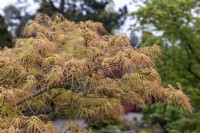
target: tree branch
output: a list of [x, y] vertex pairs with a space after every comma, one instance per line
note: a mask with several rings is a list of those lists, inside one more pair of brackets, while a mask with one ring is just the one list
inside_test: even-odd
[[187, 69], [193, 76], [199, 80], [200, 80], [200, 76], [198, 75], [191, 69], [192, 65], [190, 62], [189, 65]]
[[[184, 66], [188, 72], [190, 72], [196, 79], [200, 80], [200, 76], [198, 75], [193, 71], [192, 72], [191, 66], [192, 68], [192, 63], [190, 61], [187, 68], [184, 64]], [[192, 58], [190, 53], [188, 49], [186, 48], [185, 48], [188, 58], [189, 62], [191, 58]], [[192, 48], [192, 47], [191, 46], [191, 48]]]
[[19, 105], [23, 103], [28, 100], [29, 100], [34, 97], [39, 95], [47, 91], [48, 90], [50, 90], [54, 88], [53, 86], [52, 88], [48, 89], [50, 88], [43, 88], [37, 91], [31, 95], [17, 102], [16, 105]]
[[66, 0], [61, 0], [59, 9], [59, 13], [64, 14], [65, 1]]
[[[35, 97], [41, 94], [47, 92], [45, 91], [52, 90], [54, 88], [61, 88], [65, 86], [65, 84], [62, 84], [58, 86], [52, 86], [51, 88], [47, 87], [46, 88], [42, 88], [34, 93], [25, 98], [24, 98], [16, 103], [15, 105], [19, 105], [25, 102], [26, 101], [27, 101], [33, 98], [34, 97]], [[87, 72], [87, 74], [90, 74], [92, 71], [92, 73], [98, 70], [99, 69], [93, 68], [93, 70]], [[115, 66], [117, 64], [112, 64], [111, 66], [108, 67], [112, 67], [112, 65]], [[102, 68], [103, 71], [105, 68]], [[98, 98], [100, 98], [99, 96]]]
[[186, 43], [188, 47], [194, 55], [194, 56], [198, 62], [199, 63], [200, 63], [200, 59], [197, 55], [196, 52], [190, 44], [191, 43]]
[[49, 2], [50, 4], [53, 9], [54, 10], [59, 12], [58, 8], [56, 8], [53, 2], [51, 1], [53, 0], [49, 0]]

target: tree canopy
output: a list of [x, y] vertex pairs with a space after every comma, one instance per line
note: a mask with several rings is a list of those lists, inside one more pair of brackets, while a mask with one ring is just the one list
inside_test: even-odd
[[107, 33], [101, 23], [88, 21], [77, 23], [66, 20], [61, 14], [57, 14], [53, 20], [46, 15], [38, 14], [32, 23], [26, 25], [23, 31], [23, 38], [16, 39], [13, 49], [5, 48], [0, 51], [0, 120], [1, 124], [0, 126], [1, 132], [58, 132], [49, 120], [56, 114], [61, 112], [70, 117], [83, 117], [90, 120], [95, 119], [102, 121], [109, 119], [115, 121], [123, 121], [123, 111], [122, 104], [126, 104], [134, 106], [140, 106], [150, 103], [161, 102], [164, 104], [171, 104], [182, 108], [191, 113], [193, 109], [187, 96], [183, 93], [181, 84], [177, 83], [177, 87], [170, 86], [164, 87], [155, 66], [155, 61], [162, 53], [159, 47], [155, 45], [141, 48], [132, 48], [129, 40], [125, 34], [114, 36], [104, 33]]
[[[166, 48], [171, 46], [175, 46], [177, 48], [176, 53], [180, 54], [180, 58], [176, 58], [176, 60], [184, 61], [184, 63], [176, 66], [181, 66], [193, 76], [193, 79], [197, 82], [192, 82], [197, 85], [200, 79], [200, 74], [198, 70], [200, 63], [199, 59], [200, 57], [199, 50], [200, 48], [198, 44], [199, 40], [199, 20], [200, 18], [195, 16], [199, 11], [199, 0], [181, 0], [175, 1], [171, 0], [167, 1], [152, 0], [148, 0], [144, 2], [145, 6], [141, 8], [133, 14], [138, 20], [142, 28], [146, 31], [151, 31], [163, 32], [159, 36], [164, 47]], [[166, 80], [171, 78], [165, 77]], [[174, 57], [170, 58], [174, 60]], [[186, 60], [182, 60], [183, 57]]]
[[[137, 18], [138, 28], [143, 30], [143, 41], [145, 44], [154, 43], [158, 43], [163, 49], [165, 54], [162, 59], [162, 62], [157, 64], [158, 72], [160, 73], [161, 77], [165, 84], [172, 83], [176, 80], [182, 84], [186, 87], [184, 90], [186, 93], [190, 95], [192, 103], [195, 105], [196, 112], [195, 117], [191, 119], [186, 117], [186, 116], [178, 118], [175, 123], [173, 119], [175, 117], [172, 115], [166, 115], [168, 120], [167, 124], [172, 123], [176, 125], [172, 127], [175, 132], [183, 131], [192, 131], [199, 132], [199, 117], [200, 119], [199, 110], [199, 99], [200, 89], [199, 91], [200, 83], [199, 85], [200, 77], [200, 59], [200, 47], [199, 43], [200, 39], [199, 29], [200, 19], [199, 14], [200, 4], [198, 0], [175, 0], [177, 1], [169, 0], [162, 0], [164, 1], [156, 0], [144, 0], [142, 6], [137, 11], [133, 13], [133, 17]], [[171, 117], [172, 119], [171, 123], [168, 121]], [[168, 109], [165, 113], [170, 112]], [[180, 128], [177, 127], [181, 124]], [[157, 34], [151, 34], [155, 32]], [[191, 122], [193, 124], [187, 124]], [[156, 105], [156, 109], [158, 108]]]

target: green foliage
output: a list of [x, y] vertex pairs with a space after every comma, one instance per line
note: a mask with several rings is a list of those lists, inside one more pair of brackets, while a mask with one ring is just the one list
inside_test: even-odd
[[122, 125], [117, 125], [107, 124], [106, 126], [100, 129], [101, 130], [96, 132], [99, 133], [104, 133], [109, 131], [110, 129], [111, 131], [114, 130], [115, 131], [116, 129], [116, 131], [124, 129], [124, 126]]
[[[109, 120], [119, 123], [124, 121], [122, 104], [138, 106], [144, 105], [156, 102], [162, 102], [165, 104], [173, 104], [186, 110], [187, 112], [192, 113], [193, 109], [189, 102], [189, 98], [182, 92], [182, 88], [180, 84], [176, 87], [169, 86], [163, 87], [160, 77], [155, 68], [155, 60], [161, 55], [161, 51], [159, 47], [155, 45], [138, 49], [133, 49], [128, 38], [124, 35], [112, 36], [107, 34], [101, 35], [105, 30], [101, 23], [94, 23], [90, 21], [77, 23], [66, 20], [61, 14], [57, 14], [53, 20], [46, 15], [38, 14], [31, 24], [27, 24], [23, 31], [23, 38], [20, 38], [15, 41], [14, 48], [10, 49], [6, 48], [0, 51], [0, 86], [1, 90], [0, 97], [0, 111], [2, 127], [0, 127], [2, 131], [14, 132], [48, 132], [50, 129], [53, 132], [58, 132], [49, 121], [55, 114], [63, 113], [69, 117], [80, 117], [85, 118], [90, 121], [94, 121], [101, 123]], [[75, 126], [74, 128], [70, 128], [71, 131], [88, 132]], [[5, 114], [4, 112], [12, 110], [13, 114]], [[16, 123], [13, 127], [13, 122]]]
[[171, 128], [172, 124], [173, 126], [175, 125], [171, 123], [174, 122], [174, 123], [183, 118], [185, 114], [184, 113], [183, 111], [179, 111], [175, 108], [172, 106], [163, 106], [162, 104], [158, 103], [159, 104], [151, 105], [150, 105], [144, 109], [143, 114], [144, 112], [144, 120], [149, 124], [152, 126], [158, 124], [159, 124], [163, 127], [164, 127], [165, 130], [170, 132], [170, 130], [174, 130], [175, 129]]
[[198, 113], [194, 116], [196, 117], [195, 119], [193, 115], [192, 117], [191, 115], [190, 120], [187, 116], [183, 111], [178, 110], [172, 106], [164, 106], [161, 104], [157, 104], [146, 107], [146, 109], [144, 109], [144, 119], [151, 127], [154, 125], [158, 124], [162, 126], [166, 132], [174, 133], [185, 132], [198, 132], [200, 131], [199, 126], [199, 113]]
[[[180, 66], [184, 67], [186, 72], [187, 70], [193, 77], [193, 83], [196, 84], [199, 80], [199, 72], [198, 70], [200, 62], [199, 61], [199, 54], [198, 52], [200, 48], [198, 44], [199, 40], [199, 17], [195, 17], [195, 13], [198, 13], [199, 7], [199, 3], [195, 0], [191, 0], [187, 1], [183, 0], [173, 1], [174, 0], [167, 1], [163, 1], [154, 0], [150, 1], [146, 1], [144, 6], [134, 13], [134, 15], [138, 20], [141, 25], [142, 29], [146, 29], [147, 33], [151, 31], [152, 28], [154, 31], [161, 31], [163, 32], [156, 40], [161, 43], [164, 48], [166, 48], [166, 55], [171, 56], [168, 60], [176, 60], [176, 62], [185, 61], [181, 63], [185, 65], [180, 64], [178, 65], [174, 65], [177, 70], [176, 66], [180, 67]], [[164, 81], [165, 81], [171, 78], [165, 78]], [[171, 53], [175, 54], [172, 57]], [[152, 35], [148, 35], [149, 38]]]
[[[165, 54], [164, 55], [161, 62], [157, 63], [158, 72], [161, 74], [161, 78], [164, 84], [173, 84], [175, 80], [181, 83], [184, 87], [183, 91], [190, 95], [191, 99], [196, 111], [195, 118], [189, 118], [184, 115], [176, 119], [176, 122], [174, 122], [173, 115], [164, 116], [159, 112], [155, 113], [155, 115], [161, 115], [164, 117], [169, 117], [169, 121], [162, 127], [166, 127], [166, 125], [170, 125], [171, 129], [175, 130], [175, 132], [179, 132], [183, 130], [188, 131], [199, 132], [199, 127], [198, 125], [199, 121], [199, 117], [198, 113], [200, 108], [199, 103], [200, 83], [199, 85], [200, 77], [200, 57], [199, 50], [200, 52], [199, 41], [200, 41], [199, 30], [200, 19], [198, 15], [199, 14], [200, 4], [198, 0], [179, 0], [175, 1], [171, 0], [166, 0], [162, 1], [158, 0], [144, 0], [144, 5], [137, 11], [133, 13], [133, 16], [137, 18], [138, 22], [143, 30], [143, 42], [147, 45], [152, 44], [156, 42], [162, 46]], [[187, 125], [177, 129], [179, 121], [179, 125]], [[157, 33], [161, 32], [159, 34], [153, 35], [152, 32]], [[187, 121], [194, 124], [185, 124]]]

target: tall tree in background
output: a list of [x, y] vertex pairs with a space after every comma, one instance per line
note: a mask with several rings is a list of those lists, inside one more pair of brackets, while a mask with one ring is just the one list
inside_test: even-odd
[[[149, 29], [149, 27], [153, 28], [153, 31], [161, 31], [164, 33], [158, 37], [162, 37], [162, 43], [165, 48], [169, 47], [173, 45], [181, 49], [176, 51], [176, 52], [180, 52], [180, 50], [183, 55], [181, 55], [185, 58], [185, 62], [184, 65], [181, 64], [185, 69], [187, 71], [192, 75], [193, 75], [193, 83], [197, 85], [200, 80], [200, 74], [198, 69], [200, 65], [200, 52], [199, 54], [200, 45], [198, 45], [199, 39], [200, 33], [199, 35], [200, 30], [199, 25], [200, 18], [193, 16], [199, 12], [199, 4], [197, 0], [190, 0], [186, 1], [184, 0], [172, 1], [174, 0], [164, 1], [153, 0], [149, 1], [149, 0], [145, 2], [145, 7], [141, 8], [136, 12], [134, 14], [137, 18], [138, 21], [143, 28], [144, 29]], [[172, 55], [172, 59], [174, 59], [173, 57]], [[193, 14], [191, 13], [194, 12]]]
[[[199, 14], [200, 4], [198, 0], [162, 0], [164, 1], [156, 0], [144, 0], [143, 6], [133, 13], [133, 16], [137, 19], [140, 26], [141, 30], [143, 30], [143, 42], [145, 43], [152, 42], [153, 39], [153, 43], [160, 43], [163, 47], [165, 54], [163, 58], [163, 62], [159, 65], [158, 64], [158, 69], [161, 74], [161, 78], [167, 83], [172, 83], [175, 79], [179, 82], [188, 87], [185, 91], [191, 95], [193, 103], [195, 105], [197, 113], [196, 114], [197, 120], [189, 120], [191, 125], [186, 122], [182, 125], [179, 123], [182, 127], [179, 128], [191, 130], [195, 130], [200, 131], [200, 127], [198, 127], [199, 119], [199, 114], [198, 112], [200, 109], [198, 96], [200, 95], [200, 44], [199, 46], [200, 38], [200, 19]], [[155, 32], [160, 33], [155, 36], [151, 32]], [[178, 126], [172, 127], [178, 130]], [[192, 127], [187, 127], [190, 125]]]
[[68, 19], [76, 22], [90, 20], [103, 23], [104, 24], [107, 31], [111, 33], [114, 29], [119, 28], [124, 22], [126, 18], [127, 8], [126, 6], [125, 6], [118, 11], [114, 11], [113, 4], [114, 4], [112, 0], [60, 0], [56, 1], [50, 0], [42, 0], [40, 3], [40, 9], [38, 9], [38, 12], [48, 14], [49, 16], [53, 16], [57, 13], [61, 13], [62, 14]]
[[9, 33], [7, 29], [7, 25], [5, 23], [4, 19], [0, 14], [0, 48], [3, 48], [4, 46], [11, 47], [12, 45], [12, 37], [10, 33]]

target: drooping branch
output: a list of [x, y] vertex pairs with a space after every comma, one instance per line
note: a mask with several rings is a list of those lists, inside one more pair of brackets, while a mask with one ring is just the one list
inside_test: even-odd
[[[46, 92], [55, 88], [62, 88], [66, 85], [62, 84], [58, 86], [49, 87], [51, 88], [48, 87], [39, 89], [39, 90], [27, 97], [17, 102], [16, 105], [19, 105], [37, 96], [41, 94]], [[87, 72], [87, 74], [89, 74], [97, 71], [98, 69], [97, 68], [93, 68], [93, 69]], [[107, 67], [110, 68], [117, 65], [115, 64], [113, 66], [111, 65], [112, 66]]]
[[37, 91], [31, 95], [17, 102], [16, 105], [19, 105], [25, 102], [26, 101], [27, 101], [33, 98], [34, 97], [35, 97], [43, 93], [44, 93], [49, 90], [53, 89], [54, 87], [50, 88], [43, 88]]

